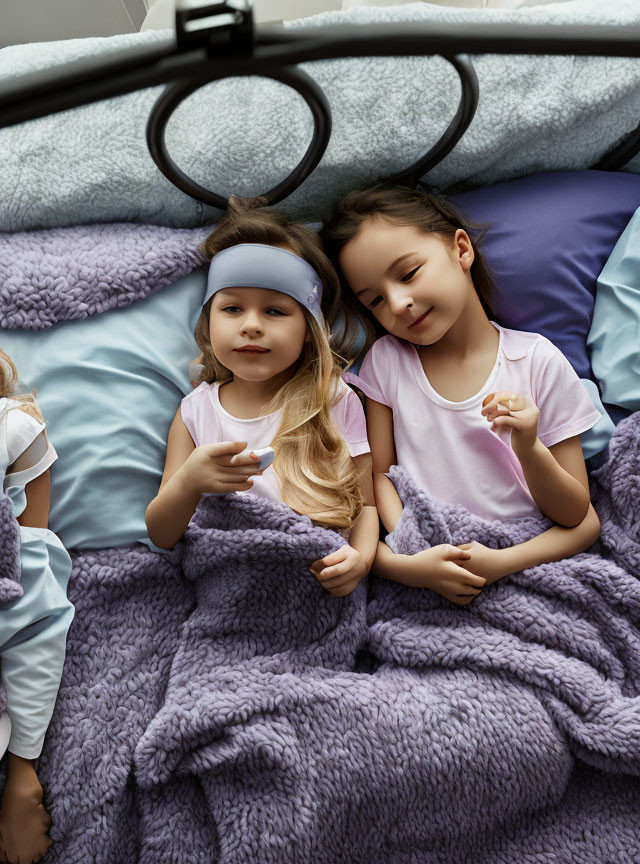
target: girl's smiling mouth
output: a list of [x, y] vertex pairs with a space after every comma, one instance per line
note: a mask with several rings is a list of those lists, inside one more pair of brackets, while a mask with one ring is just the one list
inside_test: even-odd
[[412, 329], [422, 323], [423, 321], [433, 309], [435, 307], [431, 307], [411, 324], [408, 327], [408, 329]]
[[232, 350], [239, 352], [256, 353], [266, 353], [270, 350], [261, 346], [255, 345], [247, 345], [238, 348]]

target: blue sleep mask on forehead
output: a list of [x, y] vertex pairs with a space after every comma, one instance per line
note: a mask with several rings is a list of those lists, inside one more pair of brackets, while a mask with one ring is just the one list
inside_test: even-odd
[[292, 297], [311, 312], [321, 325], [324, 321], [320, 306], [322, 295], [322, 282], [314, 268], [304, 260], [291, 252], [274, 246], [263, 244], [238, 244], [221, 251], [214, 256], [210, 264], [207, 288], [203, 302], [203, 307], [216, 292], [225, 288], [242, 287], [256, 287], [282, 292]]

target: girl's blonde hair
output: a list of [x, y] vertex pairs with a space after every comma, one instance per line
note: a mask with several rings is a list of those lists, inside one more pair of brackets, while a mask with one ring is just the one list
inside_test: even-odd
[[22, 404], [13, 407], [23, 410], [40, 422], [44, 422], [42, 415], [36, 401], [36, 392], [18, 394], [16, 392], [18, 385], [18, 375], [17, 370], [13, 362], [7, 354], [0, 349], [0, 398], [8, 397]]
[[[285, 215], [263, 207], [264, 199], [255, 199], [251, 202], [231, 197], [227, 214], [203, 243], [201, 250], [208, 261], [222, 250], [241, 243], [258, 243], [288, 247], [317, 271], [323, 283], [322, 309], [326, 324], [321, 324], [305, 309], [309, 341], [305, 341], [292, 376], [261, 411], [260, 417], [283, 408], [282, 420], [271, 445], [275, 451], [274, 467], [281, 482], [284, 502], [319, 523], [336, 528], [350, 528], [362, 509], [363, 501], [356, 472], [347, 446], [331, 414], [331, 409], [341, 391], [340, 378], [349, 360], [337, 352], [339, 347], [348, 355], [351, 336], [344, 324], [339, 339], [332, 335], [330, 328], [340, 310], [340, 289], [337, 275], [323, 252], [317, 235], [310, 229], [289, 220]], [[229, 381], [233, 373], [217, 360], [210, 343], [209, 316], [213, 297], [203, 308], [195, 328], [195, 339], [202, 353], [195, 361], [203, 367], [199, 379], [208, 383]]]

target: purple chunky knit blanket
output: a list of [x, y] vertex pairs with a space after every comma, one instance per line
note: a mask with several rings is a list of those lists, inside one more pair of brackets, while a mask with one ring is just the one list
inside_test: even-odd
[[20, 542], [19, 527], [17, 521], [13, 514], [13, 506], [9, 497], [0, 488], [0, 611], [19, 599], [24, 594], [21, 582]]
[[[14, 603], [22, 597], [24, 592], [21, 583], [21, 569], [19, 527], [13, 513], [13, 507], [10, 499], [0, 488], [0, 615]], [[6, 693], [4, 686], [0, 680], [0, 713], [4, 712], [7, 706]]]
[[[135, 753], [140, 802], [157, 861], [284, 862], [362, 862], [635, 861], [640, 855], [637, 832], [640, 762], [640, 582], [633, 571], [638, 559], [629, 554], [629, 571], [604, 554], [585, 553], [568, 560], [527, 570], [488, 588], [470, 607], [455, 607], [432, 593], [374, 580], [366, 631], [360, 590], [342, 601], [325, 594], [308, 570], [310, 561], [338, 546], [341, 540], [278, 504], [241, 497], [203, 499], [185, 538], [184, 573], [194, 583], [197, 606], [184, 628], [163, 705], [145, 731]], [[547, 522], [488, 523], [455, 506], [435, 505], [396, 467], [390, 472], [406, 507], [388, 544], [407, 554], [432, 544], [476, 539], [495, 547], [521, 542], [545, 529]], [[598, 473], [596, 498], [603, 517], [603, 547], [636, 548], [637, 517], [625, 510], [623, 520], [615, 520], [607, 490], [638, 473], [640, 414], [620, 425], [609, 462]], [[168, 830], [177, 787], [186, 796], [181, 804], [217, 830], [213, 858], [210, 834], [201, 830], [194, 858]], [[620, 826], [615, 832], [591, 834], [594, 805], [601, 819], [614, 801]], [[356, 650], [366, 644], [381, 662], [372, 674], [354, 671]], [[522, 837], [515, 858], [504, 854], [516, 835]], [[552, 855], [543, 851], [552, 836], [557, 844]], [[627, 497], [637, 512], [640, 498]]]
[[[603, 522], [602, 550], [519, 573], [488, 588], [470, 607], [454, 607], [429, 592], [372, 580], [365, 624], [365, 585], [343, 600], [325, 593], [308, 569], [309, 562], [341, 545], [343, 539], [280, 505], [246, 496], [204, 497], [183, 543], [165, 557], [140, 546], [75, 555], [71, 598], [77, 608], [61, 692], [39, 769], [54, 818], [50, 862], [186, 862], [322, 862], [376, 864], [512, 864], [516, 862], [634, 862], [640, 860], [640, 759], [640, 582], [637, 578], [640, 414], [622, 422], [611, 444], [611, 459], [595, 474], [593, 496]], [[388, 543], [398, 549], [471, 538], [495, 545], [521, 541], [545, 526], [530, 519], [519, 524], [486, 523], [455, 507], [435, 507], [398, 469], [391, 470], [406, 508]], [[367, 645], [380, 662], [369, 671], [355, 671], [357, 651]]]
[[[156, 716], [136, 750], [139, 778], [144, 785], [168, 781], [173, 773], [191, 773], [194, 765], [221, 766], [227, 759], [220, 751], [221, 737], [231, 737], [222, 748], [236, 750], [229, 728], [242, 726], [245, 749], [252, 735], [259, 750], [262, 733], [258, 727], [247, 732], [243, 727], [251, 713], [280, 713], [288, 701], [299, 702], [294, 676], [307, 674], [321, 681], [327, 671], [352, 670], [357, 650], [366, 640], [366, 586], [363, 582], [345, 599], [328, 594], [308, 568], [312, 563], [344, 545], [344, 539], [336, 532], [314, 526], [308, 517], [301, 516], [287, 507], [245, 494], [226, 496], [204, 496], [185, 534], [184, 575], [194, 584], [197, 607], [183, 629], [180, 648], [174, 660], [164, 706]], [[293, 685], [282, 690], [277, 682], [293, 680]]]

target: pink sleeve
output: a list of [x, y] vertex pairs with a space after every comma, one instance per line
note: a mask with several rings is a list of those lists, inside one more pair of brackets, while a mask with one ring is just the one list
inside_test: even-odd
[[358, 374], [348, 372], [343, 375], [344, 380], [360, 389], [367, 397], [388, 407], [392, 407], [390, 398], [387, 394], [390, 370], [398, 366], [397, 357], [392, 356], [394, 352], [394, 347], [391, 341], [392, 337], [384, 336], [374, 343], [364, 359]]
[[601, 416], [573, 368], [562, 352], [545, 338], [541, 340], [534, 348], [531, 373], [532, 377], [532, 392], [539, 410], [538, 437], [546, 447], [550, 447], [570, 437], [578, 435], [593, 427]]
[[341, 433], [347, 444], [350, 453], [352, 457], [371, 452], [367, 437], [366, 422], [364, 411], [359, 398], [349, 387], [345, 387], [345, 394], [333, 407], [332, 414]]

